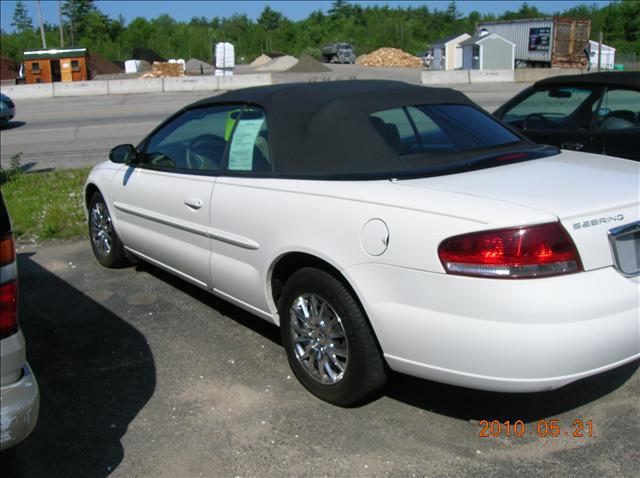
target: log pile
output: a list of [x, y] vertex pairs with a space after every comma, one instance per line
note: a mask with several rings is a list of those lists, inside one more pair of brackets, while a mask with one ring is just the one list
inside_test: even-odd
[[360, 56], [356, 60], [357, 65], [372, 67], [403, 67], [420, 68], [422, 67], [422, 63], [421, 59], [403, 51], [404, 50], [393, 48], [389, 48], [383, 47], [369, 54]]
[[177, 77], [184, 76], [185, 74], [182, 64], [178, 63], [160, 62], [153, 62], [152, 68], [150, 72], [145, 73], [139, 77], [142, 78], [149, 78], [172, 77]]

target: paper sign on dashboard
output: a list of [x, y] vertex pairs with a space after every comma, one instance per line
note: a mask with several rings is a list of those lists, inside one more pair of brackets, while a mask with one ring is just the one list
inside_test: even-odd
[[260, 130], [264, 122], [264, 118], [259, 119], [243, 120], [239, 121], [234, 132], [229, 152], [229, 170], [242, 171], [251, 171], [253, 166], [253, 155], [255, 143]]

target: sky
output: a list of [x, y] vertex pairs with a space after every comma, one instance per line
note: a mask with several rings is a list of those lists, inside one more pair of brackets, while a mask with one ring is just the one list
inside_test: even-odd
[[[139, 16], [151, 19], [163, 14], [168, 14], [178, 21], [187, 21], [196, 16], [213, 17], [228, 17], [236, 13], [243, 13], [253, 20], [257, 19], [266, 5], [282, 13], [291, 20], [300, 20], [306, 18], [312, 11], [320, 9], [325, 12], [330, 9], [332, 2], [328, 1], [160, 1], [134, 1], [99, 0], [95, 3], [101, 11], [112, 18], [117, 18], [120, 13], [128, 23]], [[457, 8], [465, 15], [474, 10], [484, 13], [500, 14], [508, 10], [518, 10], [523, 1], [456, 1]], [[382, 5], [412, 7], [426, 5], [431, 9], [445, 10], [450, 1], [354, 1], [350, 2], [366, 6]], [[529, 1], [526, 2], [544, 12], [562, 11], [577, 5], [595, 3], [605, 6], [607, 1]], [[4, 31], [10, 32], [14, 29], [10, 26], [16, 1], [0, 0], [1, 26]], [[53, 24], [58, 24], [58, 1], [41, 0], [43, 21]], [[38, 24], [35, 0], [24, 0], [35, 25]]]

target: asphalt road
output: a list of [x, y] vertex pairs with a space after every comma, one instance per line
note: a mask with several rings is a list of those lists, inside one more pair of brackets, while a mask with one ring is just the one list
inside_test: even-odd
[[99, 96], [67, 98], [52, 98], [33, 100], [16, 100], [16, 118], [0, 132], [0, 158], [5, 165], [14, 154], [22, 153], [21, 163], [30, 169], [73, 168], [96, 164], [107, 159], [109, 150], [118, 144], [129, 143], [136, 144], [164, 119], [182, 107], [201, 98], [211, 96], [210, 92], [200, 93], [177, 93]]
[[[22, 153], [21, 162], [28, 170], [39, 170], [53, 168], [72, 168], [98, 164], [107, 159], [109, 150], [119, 144], [127, 143], [136, 144], [164, 119], [182, 107], [204, 97], [212, 96], [212, 92], [178, 93], [169, 93], [62, 98], [52, 98], [33, 100], [16, 100], [17, 117], [5, 128], [0, 131], [0, 160], [4, 166], [14, 154]], [[273, 74], [273, 82], [310, 81], [325, 81], [329, 79], [394, 79], [415, 83], [419, 82], [420, 70], [405, 68], [369, 68], [350, 65], [331, 65], [333, 72], [326, 74]], [[507, 84], [453, 85], [489, 111], [492, 111], [529, 84], [522, 83]]]
[[[562, 476], [603, 477], [636, 476], [640, 459], [640, 374], [637, 363], [547, 393], [516, 395], [480, 392], [394, 375], [383, 395], [367, 405], [350, 409], [337, 408], [313, 397], [291, 376], [277, 328], [148, 265], [114, 270], [103, 269], [94, 261], [87, 241], [74, 241], [18, 250], [21, 323], [28, 341], [28, 355], [41, 389], [41, 417], [32, 437], [1, 455], [1, 477], [66, 477], [331, 476]], [[524, 420], [526, 436], [522, 436], [480, 437], [479, 420]], [[538, 422], [550, 424], [558, 419], [560, 437], [538, 437]], [[575, 419], [585, 422], [584, 437], [573, 437]], [[587, 437], [587, 420], [592, 422], [593, 437]]]

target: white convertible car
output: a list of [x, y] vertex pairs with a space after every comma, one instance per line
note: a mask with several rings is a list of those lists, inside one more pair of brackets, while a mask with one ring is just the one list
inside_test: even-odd
[[640, 163], [536, 145], [484, 112], [459, 92], [386, 81], [349, 81], [318, 84], [273, 85], [230, 92], [192, 104], [166, 120], [136, 147], [124, 144], [113, 149], [109, 161], [95, 167], [87, 180], [85, 194], [91, 245], [98, 261], [109, 268], [123, 265], [133, 256], [159, 266], [281, 327], [283, 345], [295, 375], [315, 395], [334, 404], [349, 405], [367, 400], [384, 385], [388, 369], [456, 385], [494, 391], [523, 392], [550, 390], [640, 358]]

